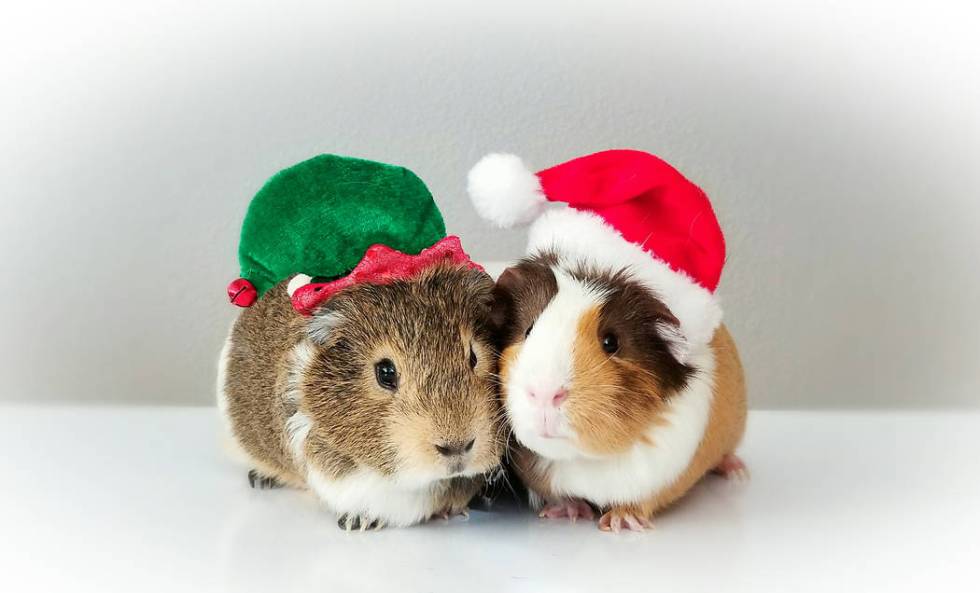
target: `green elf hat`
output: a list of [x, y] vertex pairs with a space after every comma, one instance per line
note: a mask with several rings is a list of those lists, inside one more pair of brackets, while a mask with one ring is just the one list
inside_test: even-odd
[[452, 262], [478, 268], [463, 251], [457, 237], [446, 237], [443, 219], [426, 186], [415, 174], [405, 168], [354, 158], [331, 155], [320, 155], [281, 171], [271, 178], [252, 199], [244, 219], [239, 246], [240, 277], [228, 286], [228, 298], [237, 306], [248, 307], [275, 285], [291, 277], [287, 289], [295, 310], [309, 316], [316, 307], [343, 288], [362, 282], [382, 284], [411, 276], [438, 262]]

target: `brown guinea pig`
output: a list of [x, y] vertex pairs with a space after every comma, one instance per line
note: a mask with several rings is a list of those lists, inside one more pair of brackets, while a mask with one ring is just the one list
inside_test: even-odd
[[341, 291], [308, 317], [297, 316], [290, 303], [284, 282], [272, 289], [253, 306], [243, 311], [231, 331], [219, 362], [218, 401], [233, 435], [254, 468], [249, 479], [264, 486], [285, 485], [310, 489], [339, 516], [338, 525], [349, 530], [411, 525], [436, 515], [464, 513], [470, 499], [484, 483], [484, 476], [498, 466], [503, 447], [499, 405], [492, 380], [496, 369], [488, 332], [492, 281], [485, 273], [459, 266], [438, 265], [413, 278], [382, 285], [360, 284]]
[[512, 452], [513, 466], [529, 489], [534, 507], [542, 507], [541, 517], [593, 518], [593, 506], [603, 512], [598, 524], [602, 530], [646, 529], [654, 513], [679, 498], [710, 469], [729, 475], [744, 474], [744, 466], [734, 453], [745, 428], [746, 402], [743, 372], [733, 340], [724, 325], [719, 326], [707, 345], [688, 344], [680, 334], [677, 319], [655, 293], [626, 270], [603, 271], [546, 251], [530, 257], [503, 272], [496, 285], [494, 318], [502, 329], [500, 371], [506, 410], [516, 440]]

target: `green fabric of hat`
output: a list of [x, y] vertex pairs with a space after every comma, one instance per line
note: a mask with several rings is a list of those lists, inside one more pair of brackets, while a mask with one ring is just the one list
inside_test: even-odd
[[297, 273], [318, 277], [334, 278], [346, 275], [357, 265], [370, 245], [381, 244], [409, 254], [415, 254], [444, 238], [446, 234], [443, 219], [428, 189], [416, 175], [405, 168], [361, 159], [331, 155], [320, 155], [279, 172], [267, 182], [251, 201], [243, 224], [239, 248], [241, 277], [251, 282], [260, 296], [281, 281]]

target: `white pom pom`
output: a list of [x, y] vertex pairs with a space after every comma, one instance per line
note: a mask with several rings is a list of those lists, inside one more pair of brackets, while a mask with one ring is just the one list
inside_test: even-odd
[[311, 282], [312, 278], [308, 275], [300, 273], [295, 275], [287, 284], [287, 293], [289, 297], [292, 297], [295, 292], [301, 287]]
[[520, 158], [515, 155], [498, 153], [485, 156], [468, 173], [468, 192], [475, 208], [481, 217], [503, 228], [507, 228], [529, 223], [541, 213], [547, 201], [543, 193], [538, 177], [524, 165]]

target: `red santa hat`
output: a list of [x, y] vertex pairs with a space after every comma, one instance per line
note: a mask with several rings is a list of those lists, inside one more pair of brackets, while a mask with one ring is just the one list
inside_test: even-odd
[[[583, 261], [604, 270], [628, 269], [635, 279], [657, 293], [679, 321], [681, 333], [690, 346], [709, 343], [723, 315], [715, 292], [725, 259], [725, 239], [706, 194], [666, 162], [646, 152], [631, 150], [609, 150], [577, 158], [533, 174], [516, 155], [489, 154], [470, 170], [467, 189], [479, 215], [504, 228], [531, 223], [528, 253], [551, 249], [571, 262]], [[548, 202], [564, 202], [567, 208], [545, 210]]]

